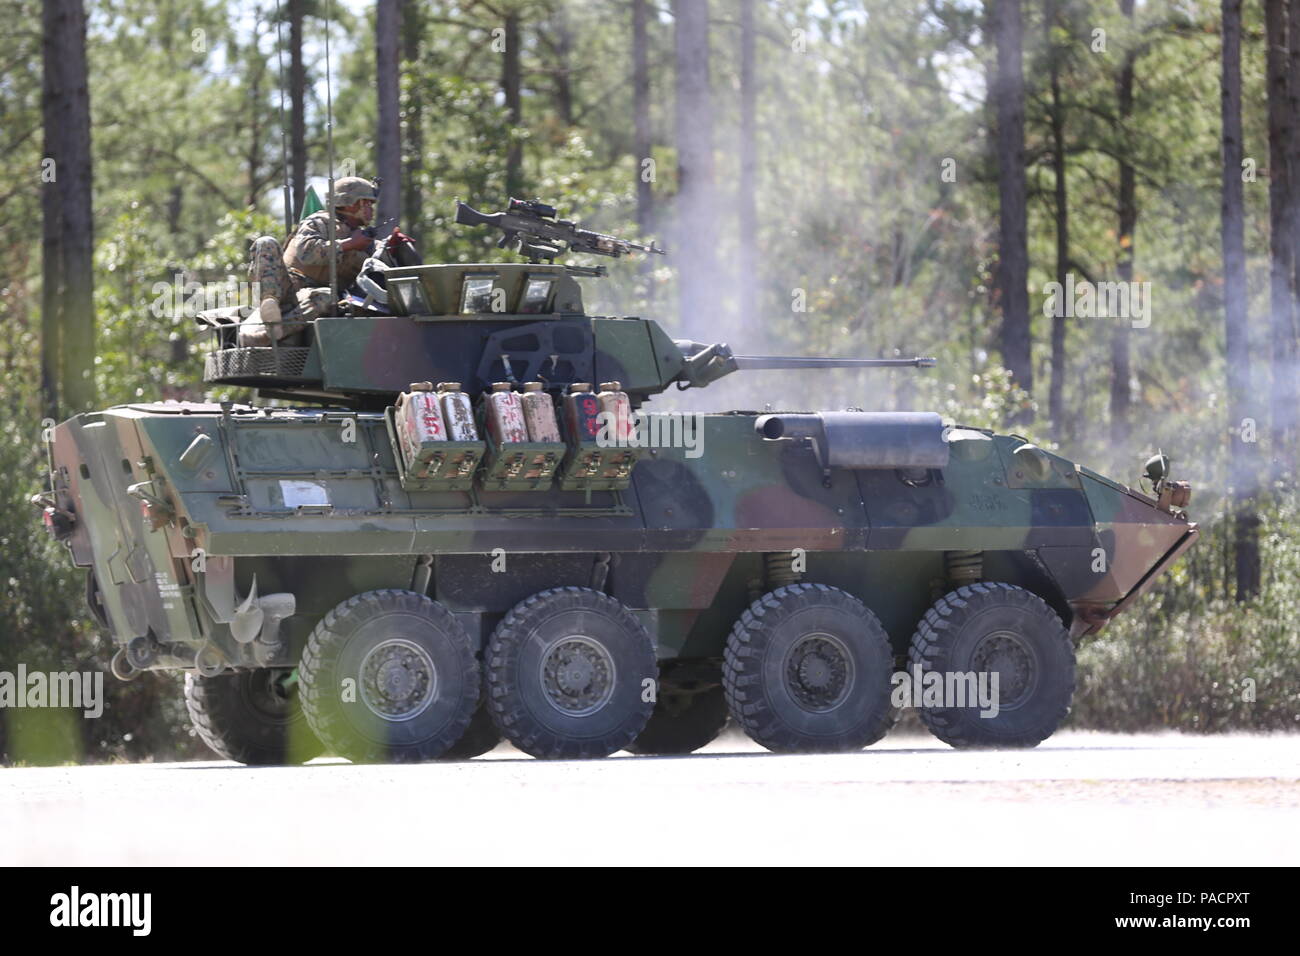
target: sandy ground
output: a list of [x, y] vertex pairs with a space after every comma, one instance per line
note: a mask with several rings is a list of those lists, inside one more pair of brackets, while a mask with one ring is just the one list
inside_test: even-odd
[[861, 753], [827, 756], [775, 756], [730, 731], [703, 752], [684, 758], [617, 757], [590, 762], [542, 762], [504, 746], [475, 762], [402, 766], [358, 766], [322, 759], [302, 767], [255, 769], [222, 762], [0, 769], [0, 864], [590, 864], [1032, 864], [1247, 865], [1300, 863], [1300, 736], [1210, 736], [1061, 733], [1031, 752], [956, 752], [927, 736], [894, 735]]

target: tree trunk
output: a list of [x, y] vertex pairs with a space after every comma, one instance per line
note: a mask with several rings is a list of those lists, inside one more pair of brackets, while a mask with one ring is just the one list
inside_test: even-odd
[[1270, 393], [1270, 436], [1272, 455], [1272, 477], [1278, 481], [1290, 468], [1290, 438], [1296, 410], [1290, 401], [1294, 374], [1291, 283], [1293, 266], [1292, 231], [1288, 218], [1291, 208], [1291, 186], [1288, 168], [1292, 136], [1292, 118], [1288, 110], [1287, 0], [1265, 0], [1267, 102], [1268, 107], [1270, 236], [1270, 348], [1272, 359], [1272, 383]]
[[184, 191], [180, 181], [173, 183], [169, 190], [166, 208], [167, 224], [169, 233], [173, 235], [178, 234], [180, 227], [180, 222], [183, 206]]
[[306, 153], [305, 110], [305, 70], [303, 56], [303, 27], [305, 0], [288, 0], [288, 12], [290, 23], [290, 74], [289, 79], [291, 111], [291, 154], [292, 220], [296, 222], [305, 198], [307, 157]]
[[1261, 571], [1258, 536], [1259, 520], [1254, 507], [1258, 456], [1254, 435], [1244, 431], [1247, 418], [1260, 418], [1251, 408], [1254, 398], [1251, 382], [1242, 171], [1243, 147], [1241, 104], [1241, 0], [1222, 0], [1222, 200], [1221, 207], [1228, 412], [1230, 440], [1230, 476], [1234, 499], [1234, 557], [1237, 601], [1245, 601], [1259, 592]]
[[[1300, 126], [1292, 125], [1289, 164], [1291, 209], [1287, 219], [1292, 225], [1291, 241], [1293, 254], [1293, 302], [1300, 311], [1300, 254], [1296, 254], [1300, 247]], [[1293, 0], [1288, 5], [1288, 109], [1293, 124], [1300, 123], [1300, 0]], [[1297, 449], [1293, 446], [1292, 451], [1293, 459]], [[1298, 401], [1292, 401], [1293, 408]]]
[[[1056, 281], [1063, 290], [1066, 286], [1069, 263], [1069, 228], [1064, 125], [1064, 109], [1061, 91], [1059, 58], [1052, 42], [1052, 32], [1057, 20], [1057, 0], [1045, 0], [1044, 32], [1048, 55], [1051, 102], [1049, 120], [1053, 159], [1056, 242]], [[1049, 391], [1049, 412], [1053, 436], [1060, 442], [1064, 425], [1064, 408], [1063, 397], [1066, 372], [1066, 316], [1063, 307], [1051, 319], [1051, 379]]]
[[42, 207], [43, 215], [42, 385], [46, 412], [54, 417], [93, 408], [95, 398], [94, 367], [93, 235], [91, 138], [86, 51], [86, 18], [82, 0], [46, 0], [43, 9], [43, 109], [45, 157], [52, 161], [53, 178], [43, 183]]
[[[1025, 171], [1024, 164], [1024, 84], [1022, 64], [1022, 37], [1021, 6], [1019, 0], [993, 0], [993, 26], [997, 49], [997, 64], [991, 90], [996, 109], [996, 143], [999, 195], [999, 258], [997, 272], [998, 297], [1002, 313], [1000, 344], [1004, 363], [1019, 386], [1032, 395], [1033, 375], [1028, 290], [1028, 268]], [[1027, 410], [1018, 420], [1027, 421], [1033, 417]]]
[[518, 135], [518, 129], [522, 122], [522, 78], [520, 40], [520, 22], [518, 14], [509, 14], [505, 20], [502, 86], [510, 126], [506, 168], [506, 189], [508, 196], [523, 198], [522, 163], [522, 142]]
[[42, 297], [40, 328], [42, 415], [56, 419], [60, 418], [60, 368], [64, 270], [63, 263], [62, 198], [64, 194], [63, 184], [57, 180], [60, 161], [66, 161], [67, 151], [64, 140], [65, 127], [58, 119], [63, 96], [62, 61], [59, 57], [59, 31], [66, 29], [60, 21], [61, 13], [59, 5], [47, 2], [43, 9], [43, 87], [42, 96], [45, 167], [42, 171]]
[[740, 168], [738, 189], [739, 267], [739, 286], [740, 320], [746, 327], [755, 327], [759, 320], [758, 218], [756, 204], [757, 154], [756, 118], [757, 86], [755, 76], [755, 0], [741, 0], [740, 65]]
[[1297, 360], [1300, 341], [1297, 337], [1300, 314], [1300, 0], [1290, 0], [1288, 7], [1288, 83], [1287, 114], [1290, 118], [1289, 167], [1289, 202], [1285, 219], [1291, 226], [1290, 240], [1292, 256], [1292, 304], [1288, 327], [1284, 330], [1285, 355], [1275, 355], [1275, 361], [1283, 366], [1282, 382], [1284, 393], [1275, 399], [1286, 412], [1286, 443], [1279, 456], [1287, 465], [1288, 473], [1294, 476], [1297, 459], [1300, 454], [1300, 422], [1296, 419], [1300, 411], [1300, 364]]
[[[423, 105], [423, 84], [417, 79], [409, 88], [404, 110], [404, 129], [406, 136], [403, 187], [403, 229], [418, 241], [423, 212], [423, 163], [424, 145], [422, 115]], [[409, 70], [420, 70], [424, 24], [418, 0], [403, 0], [402, 17], [403, 45], [403, 58]]]
[[376, 210], [376, 223], [401, 216], [401, 137], [399, 109], [399, 37], [401, 25], [400, 0], [377, 0], [376, 15], [376, 69], [378, 116], [376, 139], [376, 171], [382, 182]]
[[717, 330], [716, 219], [719, 211], [714, 190], [713, 150], [709, 52], [708, 0], [674, 0], [676, 71], [676, 101], [675, 134], [677, 150], [678, 190], [675, 204], [680, 322], [693, 331], [706, 320]]
[[556, 9], [554, 15], [554, 90], [556, 110], [563, 125], [570, 128], [575, 124], [571, 71], [571, 55], [573, 43], [573, 36], [565, 4], [560, 4]]
[[646, 163], [652, 156], [653, 145], [650, 118], [650, 78], [648, 66], [647, 0], [632, 0], [632, 35], [634, 142], [637, 181], [637, 221], [642, 235], [649, 235], [654, 229], [654, 199], [652, 174]]
[[[1110, 410], [1111, 437], [1114, 451], [1125, 453], [1129, 435], [1131, 400], [1131, 364], [1128, 320], [1124, 317], [1112, 317], [1111, 355]], [[1135, 168], [1126, 158], [1121, 158], [1119, 164], [1117, 269], [1119, 281], [1126, 283], [1132, 281], [1134, 257], [1134, 234], [1137, 216], [1135, 192]], [[1132, 116], [1135, 66], [1137, 54], [1136, 49], [1126, 51], [1121, 66], [1117, 87], [1118, 109], [1118, 152], [1121, 157], [1128, 156], [1128, 120]], [[1119, 0], [1120, 12], [1132, 22], [1134, 10], [1134, 0]]]

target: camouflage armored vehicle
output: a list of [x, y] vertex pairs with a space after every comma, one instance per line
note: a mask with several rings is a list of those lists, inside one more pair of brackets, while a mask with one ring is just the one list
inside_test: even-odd
[[[238, 348], [231, 327], [220, 328], [204, 369], [209, 382], [253, 387], [281, 404], [133, 404], [73, 417], [52, 430], [50, 490], [39, 497], [47, 525], [85, 569], [92, 613], [119, 645], [111, 670], [123, 680], [149, 669], [182, 669], [196, 729], [218, 754], [246, 763], [299, 762], [326, 751], [364, 762], [477, 756], [504, 738], [533, 756], [553, 758], [688, 753], [713, 740], [729, 717], [763, 747], [782, 752], [857, 750], [881, 738], [895, 722], [895, 675], [997, 677], [997, 712], [945, 696], [917, 698], [925, 724], [951, 746], [1034, 746], [1054, 732], [1072, 701], [1075, 644], [1126, 609], [1197, 537], [1183, 510], [1190, 493], [1159, 457], [1148, 464], [1154, 498], [1014, 436], [943, 422], [936, 414], [809, 410], [641, 415], [664, 390], [699, 388], [739, 369], [887, 364], [891, 362], [735, 356], [726, 345], [673, 340], [654, 320], [586, 315], [579, 280], [602, 271], [554, 263], [564, 247], [616, 256], [628, 247], [556, 219], [548, 206], [512, 202], [503, 240], [530, 261], [406, 266], [384, 274], [387, 308], [322, 319], [266, 348]], [[624, 395], [646, 432], [592, 434], [560, 418], [560, 441], [507, 440], [482, 426], [493, 385], [530, 383], [553, 404], [602, 382]], [[413, 383], [454, 383], [478, 408], [478, 436], [425, 445], [416, 459], [402, 439], [397, 411]], [[491, 220], [463, 207], [460, 221]]]

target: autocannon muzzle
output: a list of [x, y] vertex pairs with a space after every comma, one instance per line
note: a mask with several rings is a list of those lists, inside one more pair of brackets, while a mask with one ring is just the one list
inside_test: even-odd
[[798, 413], [769, 414], [758, 417], [755, 423], [756, 433], [765, 440], [808, 440], [814, 445], [824, 470], [834, 467], [856, 469], [945, 468], [949, 461], [949, 445], [945, 438], [943, 422], [938, 414], [921, 412], [823, 412], [810, 414]]

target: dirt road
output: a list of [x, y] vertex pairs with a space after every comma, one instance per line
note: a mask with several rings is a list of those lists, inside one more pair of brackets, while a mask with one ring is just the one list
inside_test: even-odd
[[505, 747], [469, 763], [354, 767], [342, 761], [320, 760], [303, 767], [254, 769], [223, 762], [0, 770], [0, 863], [13, 864], [621, 863], [1134, 864], [1256, 865], [1300, 863], [1300, 735], [1212, 737], [1062, 733], [1031, 752], [956, 752], [928, 737], [893, 736], [861, 753], [830, 756], [774, 756], [731, 733], [695, 756], [680, 758], [617, 757], [592, 762], [540, 762]]

